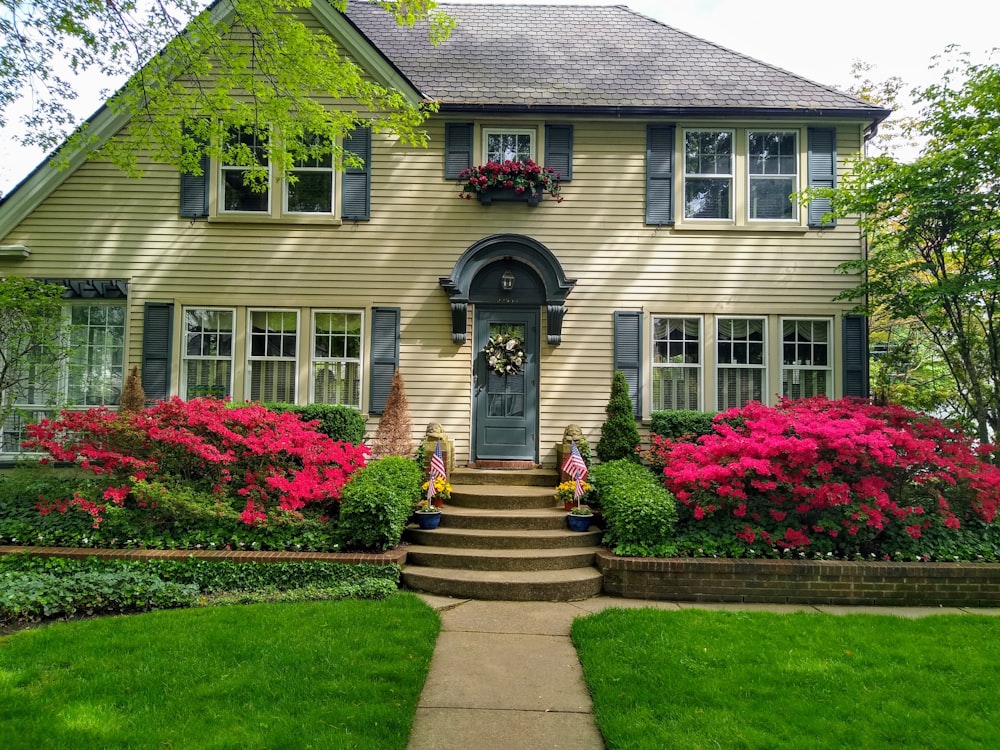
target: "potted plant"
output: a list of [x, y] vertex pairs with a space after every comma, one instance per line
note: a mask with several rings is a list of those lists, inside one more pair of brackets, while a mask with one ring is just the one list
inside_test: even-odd
[[[570, 480], [561, 483], [557, 486], [554, 493], [554, 497], [557, 502], [562, 502], [565, 510], [568, 512], [572, 511], [579, 504], [574, 495], [576, 485], [575, 480]], [[581, 501], [587, 497], [593, 486], [585, 481], [582, 484], [583, 493]], [[587, 507], [586, 505], [581, 507]]]
[[[452, 487], [444, 477], [438, 476], [434, 478], [434, 492], [433, 497], [428, 504], [440, 508], [446, 500], [451, 499]], [[422, 493], [425, 498], [428, 493], [430, 480], [429, 479], [422, 484]], [[426, 500], [421, 502], [427, 502]]]
[[546, 193], [562, 203], [560, 180], [561, 176], [551, 168], [541, 167], [530, 159], [524, 161], [487, 162], [486, 164], [474, 166], [461, 172], [459, 178], [462, 183], [460, 197], [471, 200], [474, 196], [484, 205], [490, 205], [493, 200], [523, 200], [534, 207]]
[[418, 503], [415, 515], [419, 528], [427, 530], [435, 529], [440, 525], [442, 513], [440, 508], [434, 505], [429, 501], [425, 499]]
[[593, 518], [593, 512], [588, 505], [578, 504], [571, 509], [567, 515], [567, 522], [570, 530], [584, 532], [588, 531], [591, 522]]

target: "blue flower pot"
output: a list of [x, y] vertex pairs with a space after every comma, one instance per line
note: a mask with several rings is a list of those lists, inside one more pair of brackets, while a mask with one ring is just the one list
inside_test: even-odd
[[415, 512], [416, 518], [420, 529], [428, 530], [435, 529], [440, 525], [442, 513]]
[[570, 530], [574, 531], [587, 532], [594, 515], [579, 515], [567, 514], [567, 522]]

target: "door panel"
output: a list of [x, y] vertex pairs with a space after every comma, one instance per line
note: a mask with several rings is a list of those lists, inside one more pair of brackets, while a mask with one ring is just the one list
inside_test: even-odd
[[[474, 438], [473, 455], [475, 459], [512, 460], [537, 460], [539, 312], [537, 308], [523, 309], [483, 307], [477, 306], [475, 317], [474, 397], [473, 402]], [[512, 333], [524, 341], [526, 360], [521, 372], [516, 375], [499, 375], [489, 368], [482, 350], [488, 338], [498, 333]]]

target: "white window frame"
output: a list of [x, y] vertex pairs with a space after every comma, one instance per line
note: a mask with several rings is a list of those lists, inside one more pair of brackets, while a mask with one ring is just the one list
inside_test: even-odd
[[[220, 215], [263, 216], [270, 216], [273, 208], [273, 192], [274, 186], [273, 182], [272, 165], [268, 161], [268, 188], [266, 192], [266, 210], [231, 210], [226, 208], [226, 192], [227, 188], [225, 176], [229, 172], [246, 172], [247, 168], [242, 166], [227, 164], [219, 158], [218, 167], [218, 211]], [[235, 128], [239, 130], [245, 129]]]
[[[530, 139], [530, 154], [528, 158], [537, 163], [538, 161], [537, 155], [538, 143], [537, 129], [533, 128], [515, 128], [482, 126], [481, 133], [483, 164], [491, 161], [489, 157], [488, 145], [489, 135], [527, 135]], [[505, 160], [495, 160], [501, 162]]]
[[[706, 127], [683, 128], [681, 132], [680, 165], [681, 180], [680, 197], [683, 221], [698, 222], [734, 223], [736, 195], [738, 188], [736, 179], [737, 143], [737, 133], [733, 128]], [[687, 167], [688, 156], [687, 147], [688, 135], [694, 133], [728, 133], [730, 141], [730, 168], [728, 173], [689, 173]], [[728, 182], [729, 189], [728, 194], [727, 217], [697, 217], [688, 215], [687, 187], [689, 179], [724, 180]]]
[[[248, 307], [246, 325], [246, 344], [244, 396], [248, 402], [252, 397], [252, 385], [255, 363], [282, 362], [294, 362], [291, 381], [294, 391], [291, 399], [281, 399], [281, 402], [298, 403], [299, 391], [299, 361], [302, 343], [302, 331], [300, 310], [289, 308], [255, 307]], [[295, 352], [293, 356], [282, 355], [278, 356], [254, 355], [253, 350], [254, 341], [253, 322], [254, 313], [262, 313], [295, 314]], [[269, 398], [264, 398], [263, 386], [261, 390], [262, 401], [269, 402]], [[280, 331], [283, 336], [285, 331]]]
[[[787, 218], [771, 217], [762, 217], [756, 218], [752, 216], [752, 189], [754, 181], [785, 180], [792, 177], [792, 188], [789, 197], [800, 189], [801, 157], [801, 138], [798, 130], [765, 129], [761, 128], [748, 128], [745, 133], [746, 155], [746, 209], [748, 222], [773, 222], [798, 223], [800, 219], [798, 201], [788, 200], [791, 208], [791, 216]], [[760, 174], [752, 173], [754, 158], [750, 151], [750, 140], [753, 134], [771, 135], [772, 134], [789, 135], [794, 138], [793, 161], [795, 168], [794, 173], [784, 173]]]
[[[652, 316], [651, 334], [652, 340], [650, 363], [651, 367], [650, 378], [651, 410], [675, 410], [675, 406], [664, 406], [660, 403], [655, 402], [655, 377], [657, 369], [696, 369], [697, 381], [697, 403], [693, 408], [697, 410], [703, 410], [705, 383], [705, 369], [704, 365], [705, 355], [705, 326], [703, 316], [689, 315], [656, 314]], [[656, 338], [657, 322], [661, 320], [675, 320], [696, 322], [698, 327], [698, 363], [678, 362], [657, 362], [657, 342], [664, 340]], [[685, 404], [684, 409], [693, 407]]]
[[[815, 372], [827, 372], [826, 382], [827, 386], [824, 393], [815, 393], [810, 395], [824, 395], [832, 399], [835, 386], [834, 381], [834, 368], [835, 356], [833, 319], [828, 317], [814, 316], [785, 316], [779, 319], [780, 334], [779, 339], [779, 356], [781, 363], [781, 394], [785, 396], [785, 388], [786, 378], [798, 386], [806, 373]], [[786, 322], [800, 322], [825, 323], [827, 329], [826, 354], [827, 364], [822, 366], [813, 364], [811, 358], [808, 363], [798, 363], [786, 364], [784, 355], [785, 339], [784, 328]], [[810, 346], [814, 346], [816, 342], [809, 342]], [[796, 398], [809, 396], [800, 396]]]
[[[734, 371], [748, 371], [761, 372], [761, 391], [759, 402], [768, 403], [769, 384], [768, 361], [769, 357], [768, 320], [766, 316], [755, 316], [727, 315], [715, 317], [715, 350], [714, 355], [716, 371], [715, 384], [716, 402], [715, 406], [718, 411], [723, 411], [734, 406], [744, 406], [748, 401], [738, 404], [722, 404], [722, 390], [720, 386], [720, 379], [723, 372]], [[753, 343], [747, 339], [740, 342], [723, 342], [720, 337], [723, 321], [759, 321], [762, 325], [762, 360], [761, 364], [722, 362], [719, 353], [720, 345], [728, 343], [745, 343], [748, 347]]]
[[[237, 310], [233, 307], [223, 307], [190, 305], [182, 307], [181, 348], [181, 371], [180, 382], [182, 398], [186, 400], [199, 395], [216, 395], [214, 394], [197, 394], [193, 396], [188, 393], [188, 372], [189, 362], [212, 361], [229, 361], [229, 380], [226, 393], [215, 397], [233, 396], [235, 373], [235, 356], [237, 332]], [[190, 332], [187, 326], [187, 312], [195, 311], [228, 312], [232, 314], [231, 340], [229, 357], [210, 355], [188, 355], [187, 338]]]
[[294, 211], [289, 208], [289, 199], [292, 186], [287, 180], [282, 180], [282, 213], [294, 216], [332, 216], [336, 212], [337, 172], [332, 144], [329, 155], [330, 166], [305, 166], [293, 165], [289, 173], [294, 175], [298, 173], [311, 174], [329, 174], [331, 183], [330, 198], [330, 211]]
[[[356, 364], [358, 373], [358, 404], [344, 403], [340, 404], [361, 410], [361, 405], [364, 401], [364, 362], [365, 318], [363, 310], [313, 308], [310, 312], [311, 325], [310, 330], [310, 367], [309, 390], [309, 403], [330, 403], [316, 401], [316, 372], [318, 364], [330, 364], [339, 365], [340, 377], [344, 378], [344, 371], [347, 364]], [[356, 315], [360, 318], [359, 345], [358, 358], [346, 357], [320, 357], [316, 355], [316, 344], [317, 330], [316, 319], [319, 314], [339, 314]]]

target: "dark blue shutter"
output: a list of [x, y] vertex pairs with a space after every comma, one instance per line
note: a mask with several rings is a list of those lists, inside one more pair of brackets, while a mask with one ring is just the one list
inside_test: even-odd
[[370, 383], [370, 414], [382, 414], [391, 386], [393, 376], [398, 366], [399, 354], [400, 308], [376, 307], [372, 310], [371, 364]]
[[843, 319], [842, 331], [843, 335], [842, 345], [843, 357], [844, 397], [850, 396], [868, 398], [869, 392], [867, 318], [861, 315], [845, 315]]
[[674, 193], [674, 167], [675, 125], [650, 125], [647, 129], [647, 145], [646, 162], [647, 174], [646, 197], [646, 224], [669, 225], [674, 223], [673, 197]]
[[171, 367], [172, 343], [172, 323], [174, 307], [172, 303], [147, 302], [144, 307], [141, 377], [141, 381], [147, 402], [163, 400], [169, 396]]
[[343, 190], [341, 206], [341, 218], [347, 220], [366, 220], [370, 218], [371, 158], [371, 129], [366, 127], [360, 127], [347, 134], [344, 141], [344, 149], [364, 161], [361, 167], [345, 165], [342, 178]]
[[[808, 184], [810, 188], [834, 188], [836, 183], [836, 130], [832, 128], [808, 128]], [[836, 225], [836, 221], [832, 219], [823, 224], [823, 216], [830, 211], [830, 200], [826, 198], [811, 200], [808, 205], [808, 226], [813, 227], [831, 227]]]
[[642, 416], [641, 395], [641, 343], [642, 311], [614, 311], [614, 370], [623, 372], [627, 382], [634, 409], [634, 414], [638, 419]]
[[210, 158], [207, 154], [203, 154], [199, 163], [202, 173], [198, 175], [184, 172], [180, 176], [180, 199], [179, 216], [187, 218], [198, 218], [207, 217], [209, 212], [209, 200]]
[[544, 166], [554, 169], [559, 176], [560, 181], [567, 182], [572, 180], [573, 132], [573, 125], [545, 125], [545, 157]]
[[445, 160], [444, 175], [446, 179], [459, 179], [461, 172], [473, 166], [473, 125], [466, 123], [445, 123]]

